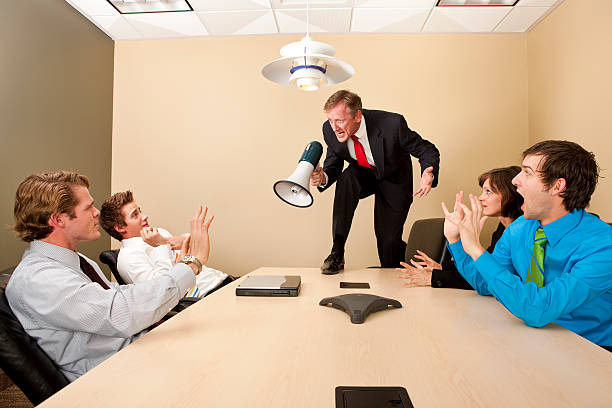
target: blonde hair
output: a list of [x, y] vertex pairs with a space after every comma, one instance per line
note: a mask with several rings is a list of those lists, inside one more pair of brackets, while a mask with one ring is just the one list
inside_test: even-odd
[[74, 209], [78, 203], [73, 190], [73, 185], [80, 185], [89, 188], [89, 179], [85, 176], [71, 171], [57, 171], [59, 172], [40, 173], [31, 175], [21, 182], [17, 190], [15, 197], [14, 213], [15, 223], [12, 228], [23, 241], [29, 242], [47, 237], [53, 231], [53, 227], [48, 224], [51, 214], [68, 214], [71, 218], [75, 218]]
[[360, 97], [356, 94], [347, 90], [339, 90], [330, 96], [326, 102], [324, 106], [324, 111], [327, 112], [333, 108], [341, 102], [343, 102], [353, 117], [355, 116], [358, 110], [362, 110], [362, 102]]

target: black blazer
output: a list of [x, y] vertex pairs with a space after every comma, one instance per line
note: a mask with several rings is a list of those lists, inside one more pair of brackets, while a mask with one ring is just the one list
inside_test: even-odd
[[[402, 115], [383, 111], [363, 109], [362, 112], [365, 119], [366, 129], [370, 146], [376, 167], [376, 178], [379, 183], [379, 187], [385, 197], [394, 208], [405, 209], [412, 203], [413, 187], [412, 165], [411, 156], [416, 157], [419, 161], [422, 171], [432, 165], [434, 178], [432, 188], [438, 184], [439, 162], [439, 152], [435, 145], [424, 139], [416, 132], [410, 129]], [[324, 139], [327, 146], [327, 151], [323, 168], [328, 178], [328, 182], [325, 187], [319, 187], [319, 191], [323, 191], [336, 181], [341, 173], [346, 161], [351, 165], [358, 166], [357, 160], [351, 158], [346, 143], [339, 142], [328, 121], [325, 121], [322, 128]]]

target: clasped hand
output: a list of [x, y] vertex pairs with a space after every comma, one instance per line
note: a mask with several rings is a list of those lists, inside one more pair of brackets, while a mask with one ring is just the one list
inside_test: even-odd
[[319, 166], [317, 166], [317, 167], [312, 173], [310, 177], [310, 184], [313, 186], [318, 186], [322, 184], [324, 184], [326, 178], [323, 169]]
[[485, 251], [480, 242], [480, 235], [485, 222], [488, 217], [482, 215], [483, 211], [481, 203], [476, 196], [470, 194], [469, 197], [471, 208], [468, 208], [463, 201], [464, 196], [463, 192], [459, 192], [456, 196], [454, 211], [450, 212], [443, 201], [442, 208], [445, 214], [444, 233], [448, 241], [452, 244], [461, 239], [464, 250], [475, 260]]

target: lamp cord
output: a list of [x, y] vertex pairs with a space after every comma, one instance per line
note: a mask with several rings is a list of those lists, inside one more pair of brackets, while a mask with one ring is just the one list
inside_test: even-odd
[[[309, 34], [309, 0], [306, 0], [307, 6], [307, 11], [306, 30], [306, 37], [308, 40], [310, 39]], [[308, 53], [308, 47], [309, 41], [306, 41], [304, 45], [304, 65], [307, 65], [307, 60], [306, 56]]]

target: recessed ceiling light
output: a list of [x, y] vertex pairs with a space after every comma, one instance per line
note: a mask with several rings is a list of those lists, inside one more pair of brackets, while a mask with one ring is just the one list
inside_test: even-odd
[[520, 0], [438, 0], [437, 6], [513, 6]]
[[124, 14], [145, 13], [168, 12], [193, 11], [193, 10], [187, 0], [107, 0], [119, 13]]

